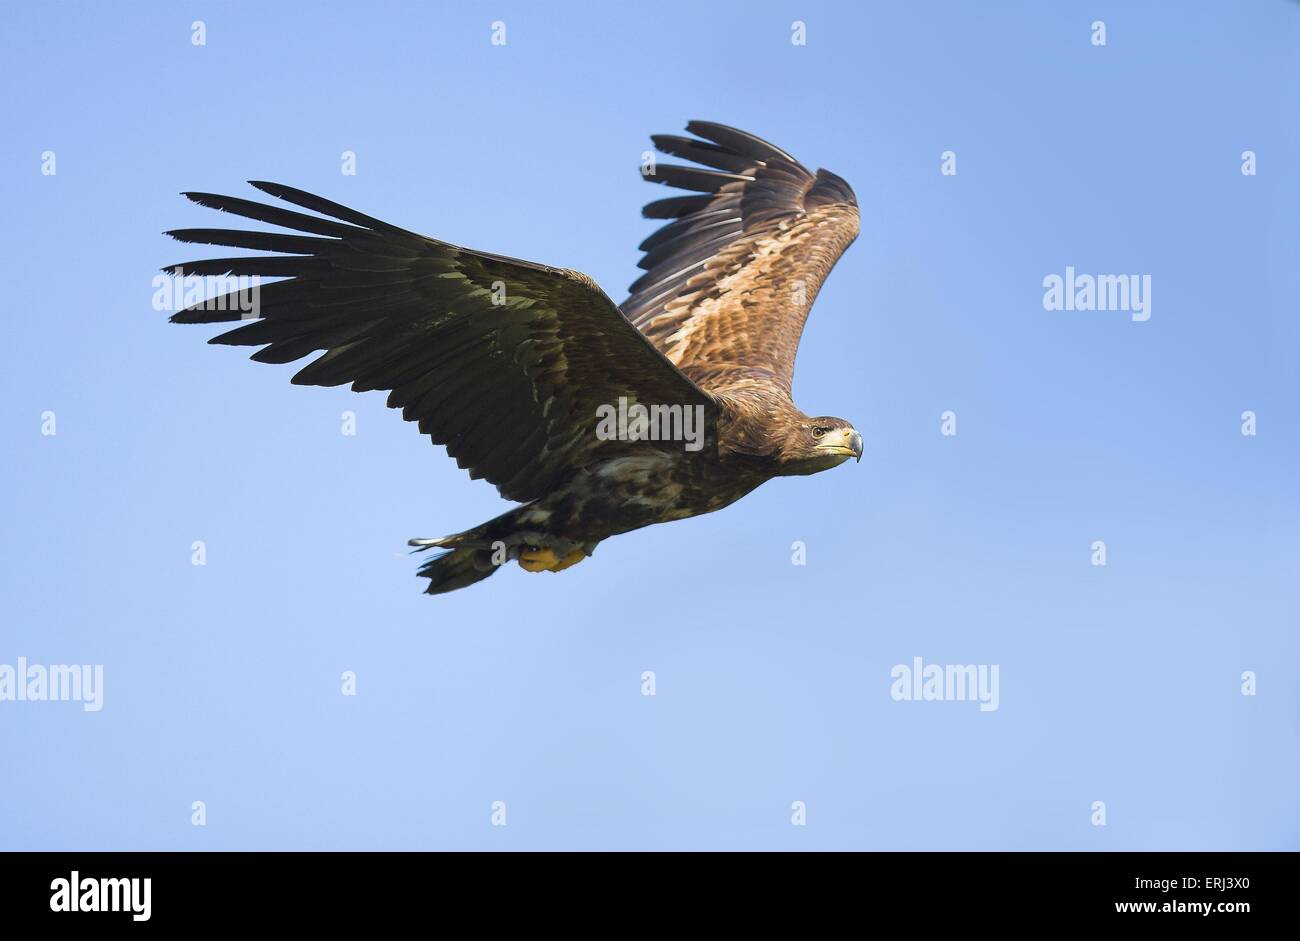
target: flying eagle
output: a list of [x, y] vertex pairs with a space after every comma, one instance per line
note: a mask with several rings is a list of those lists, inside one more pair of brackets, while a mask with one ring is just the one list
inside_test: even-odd
[[[183, 263], [163, 270], [175, 275], [282, 278], [260, 285], [255, 319], [208, 342], [259, 347], [252, 360], [283, 364], [325, 351], [293, 376], [293, 383], [389, 391], [388, 401], [476, 478], [485, 478], [518, 507], [462, 533], [435, 539], [412, 539], [412, 547], [448, 549], [420, 566], [432, 595], [484, 580], [509, 559], [531, 572], [562, 570], [586, 558], [607, 537], [724, 508], [775, 476], [815, 474], [862, 455], [862, 437], [840, 417], [807, 417], [791, 400], [796, 349], [810, 308], [828, 272], [859, 232], [859, 211], [850, 185], [826, 169], [812, 173], [786, 152], [750, 134], [716, 123], [692, 121], [685, 136], [653, 135], [658, 150], [701, 166], [646, 164], [644, 179], [691, 192], [646, 204], [643, 216], [668, 221], [641, 244], [643, 274], [617, 306], [591, 278], [579, 272], [467, 249], [407, 231], [290, 186], [251, 181], [256, 189], [316, 215], [233, 197], [194, 192], [182, 194], [201, 205], [286, 229], [293, 233], [191, 227], [165, 233], [180, 241], [280, 253]], [[229, 293], [180, 310], [171, 322], [206, 323], [249, 319]]]

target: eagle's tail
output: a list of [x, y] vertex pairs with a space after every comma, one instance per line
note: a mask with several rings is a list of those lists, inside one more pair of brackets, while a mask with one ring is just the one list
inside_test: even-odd
[[[491, 550], [475, 548], [457, 548], [424, 562], [417, 574], [430, 580], [425, 592], [429, 594], [447, 593], [467, 586], [487, 578], [496, 572], [500, 566], [493, 563]], [[412, 544], [433, 542], [429, 540], [412, 540]]]
[[518, 552], [501, 551], [506, 547], [505, 539], [515, 528], [520, 508], [516, 508], [467, 531], [439, 538], [410, 539], [408, 543], [417, 552], [435, 548], [451, 550], [423, 563], [417, 574], [430, 580], [425, 592], [431, 594], [447, 593], [489, 578], [506, 560], [517, 557]]
[[419, 551], [435, 548], [450, 550], [424, 563], [416, 574], [431, 579], [425, 593], [438, 594], [452, 591], [486, 579], [507, 561], [517, 561], [526, 571], [561, 571], [591, 555], [598, 541], [575, 540], [537, 528], [539, 520], [530, 504], [513, 509], [465, 532], [434, 539], [412, 539], [407, 543]]

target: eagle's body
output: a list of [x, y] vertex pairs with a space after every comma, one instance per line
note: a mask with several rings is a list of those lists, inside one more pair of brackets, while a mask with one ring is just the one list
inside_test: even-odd
[[497, 540], [514, 540], [520, 548], [549, 547], [562, 557], [577, 547], [590, 554], [601, 540], [649, 525], [694, 516], [720, 509], [739, 499], [771, 477], [753, 458], [723, 458], [665, 451], [643, 455], [612, 458], [578, 472], [558, 490], [464, 534], [431, 541], [428, 545], [450, 546], [480, 541], [488, 548]]
[[[777, 148], [741, 131], [694, 121], [687, 128], [705, 139], [655, 136], [659, 149], [713, 168], [658, 165], [645, 178], [696, 192], [648, 204], [647, 217], [672, 219], [642, 244], [644, 275], [617, 309], [587, 275], [460, 248], [402, 230], [310, 194], [276, 184], [254, 183], [259, 189], [330, 218], [209, 194], [186, 194], [201, 204], [297, 231], [293, 234], [206, 229], [173, 230], [177, 239], [283, 253], [280, 257], [227, 258], [172, 266], [175, 274], [228, 274], [287, 278], [261, 286], [260, 318], [211, 342], [264, 346], [253, 359], [279, 363], [326, 351], [294, 377], [294, 383], [390, 390], [389, 400], [477, 477], [485, 477], [521, 506], [468, 531], [411, 545], [450, 549], [421, 566], [431, 594], [453, 590], [485, 578], [510, 559], [531, 571], [559, 571], [590, 555], [603, 539], [642, 527], [719, 510], [776, 476], [815, 473], [861, 455], [861, 437], [841, 418], [808, 418], [791, 401], [794, 356], [809, 308], [830, 269], [858, 232], [858, 209], [847, 183], [824, 170], [813, 174]], [[609, 412], [626, 404], [699, 416], [694, 438], [610, 432]], [[241, 313], [219, 299], [180, 311], [174, 322], [239, 320]]]

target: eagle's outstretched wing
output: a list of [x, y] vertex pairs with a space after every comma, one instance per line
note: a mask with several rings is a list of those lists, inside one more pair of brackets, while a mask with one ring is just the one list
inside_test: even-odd
[[[262, 346], [253, 360], [283, 364], [322, 350], [326, 352], [294, 375], [293, 383], [329, 386], [351, 383], [354, 391], [389, 390], [388, 406], [398, 408], [476, 477], [487, 478], [509, 500], [537, 499], [583, 464], [628, 448], [627, 442], [597, 439], [597, 407], [618, 404], [620, 396], [643, 404], [704, 405], [711, 419], [716, 401], [690, 381], [641, 335], [591, 279], [580, 273], [465, 249], [409, 232], [291, 187], [255, 181], [257, 189], [330, 219], [237, 198], [201, 193], [184, 194], [201, 205], [291, 230], [296, 234], [218, 229], [181, 229], [166, 233], [181, 241], [285, 253], [184, 263], [163, 269], [179, 275], [237, 275], [285, 279], [259, 285], [258, 319], [212, 339], [212, 343]], [[191, 306], [171, 317], [172, 322], [199, 323], [240, 320], [242, 314], [234, 294]]]
[[859, 214], [854, 193], [843, 179], [823, 169], [814, 174], [780, 149], [747, 133], [709, 122], [691, 121], [685, 130], [705, 140], [661, 134], [651, 137], [660, 151], [712, 168], [660, 164], [642, 172], [647, 180], [700, 193], [658, 200], [643, 207], [646, 218], [673, 219], [641, 243], [643, 274], [620, 309], [666, 356], [704, 389], [718, 389], [737, 379], [769, 381], [789, 395], [798, 344], [809, 309], [829, 271], [859, 231]]

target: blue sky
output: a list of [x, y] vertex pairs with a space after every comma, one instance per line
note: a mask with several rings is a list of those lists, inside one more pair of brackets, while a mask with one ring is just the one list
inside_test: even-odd
[[[11, 10], [0, 44], [0, 190], [8, 306], [0, 416], [6, 441], [0, 663], [103, 665], [103, 710], [66, 702], [0, 702], [0, 849], [1294, 849], [1300, 847], [1297, 608], [1300, 333], [1295, 225], [1300, 147], [1289, 97], [1300, 63], [1300, 7], [1287, 2], [978, 4], [658, 3], [654, 11], [555, 4], [231, 4], [27, 5]], [[862, 209], [862, 233], [821, 292], [801, 349], [794, 393], [804, 411], [851, 419], [867, 440], [864, 460], [815, 477], [774, 481], [725, 512], [622, 536], [562, 576], [510, 571], [453, 596], [426, 598], [404, 540], [462, 530], [507, 507], [372, 395], [288, 385], [294, 368], [257, 365], [150, 307], [157, 268], [203, 254], [160, 236], [163, 229], [224, 223], [176, 194], [191, 189], [250, 195], [244, 179], [281, 180], [439, 239], [586, 271], [621, 301], [650, 224], [638, 208], [658, 196], [636, 173], [649, 133], [677, 132], [692, 117], [741, 126], [851, 181]], [[1151, 319], [1138, 323], [1123, 311], [1045, 311], [1043, 278], [1077, 272], [1151, 275]], [[891, 668], [923, 662], [998, 666], [1000, 707], [891, 699]], [[339, 433], [343, 411], [356, 411], [357, 435]], [[339, 172], [343, 150], [357, 154], [356, 176]], [[792, 21], [806, 23], [807, 45], [791, 44]], [[1092, 21], [1106, 22], [1106, 46], [1092, 45]], [[506, 46], [490, 44], [494, 20], [506, 23]], [[341, 695], [343, 672], [356, 673], [357, 696]], [[940, 434], [943, 412], [956, 413], [957, 435]], [[202, 19], [207, 45], [191, 44], [191, 22]]]

